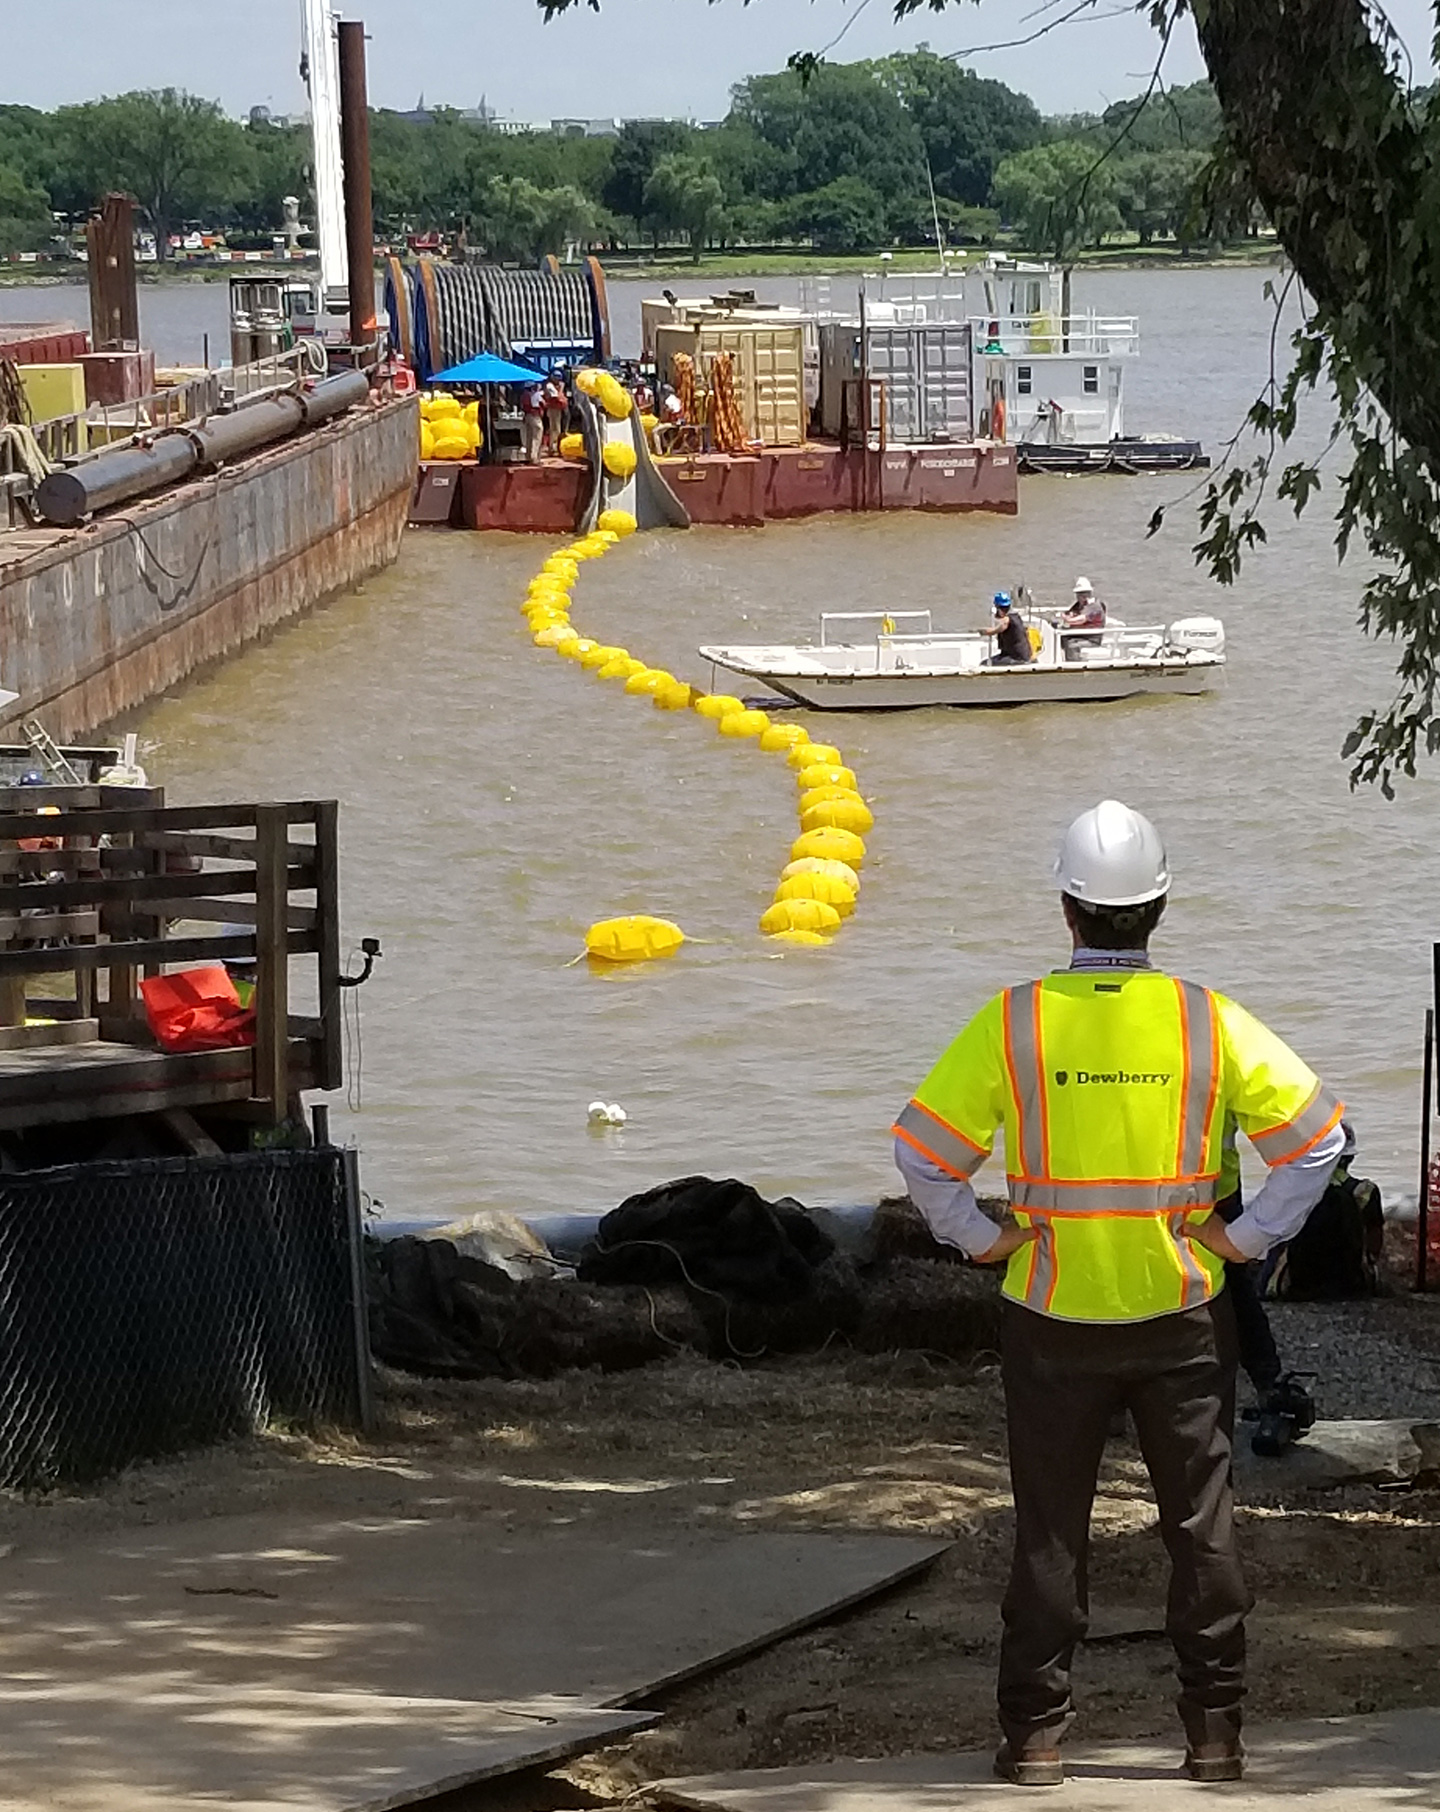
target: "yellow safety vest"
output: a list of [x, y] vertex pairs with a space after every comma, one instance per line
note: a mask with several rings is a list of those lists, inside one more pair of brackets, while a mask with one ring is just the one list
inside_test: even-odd
[[1003, 1125], [1009, 1196], [1016, 1219], [1040, 1232], [1008, 1261], [1003, 1293], [1046, 1315], [1077, 1321], [1132, 1322], [1197, 1306], [1223, 1286], [1222, 1261], [1182, 1236], [1185, 1221], [1202, 1219], [1215, 1202], [1225, 1114], [1231, 1114], [1269, 1166], [1297, 1158], [1340, 1121], [1344, 1108], [1281, 1040], [1223, 995], [1152, 970], [1063, 971], [995, 996], [960, 1033], [898, 1118], [896, 1134], [956, 1177], [971, 1177], [990, 1154], [997, 1128]]

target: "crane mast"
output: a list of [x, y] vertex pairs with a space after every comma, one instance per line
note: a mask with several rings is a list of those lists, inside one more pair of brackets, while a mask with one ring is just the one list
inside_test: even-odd
[[322, 313], [341, 314], [348, 308], [348, 280], [340, 122], [340, 87], [335, 19], [327, 0], [301, 0], [304, 71], [309, 93], [313, 144], [313, 173], [317, 215], [316, 232], [320, 261], [320, 305]]

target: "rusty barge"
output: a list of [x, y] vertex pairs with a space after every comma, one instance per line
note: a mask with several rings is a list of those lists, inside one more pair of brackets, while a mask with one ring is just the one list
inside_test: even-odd
[[127, 504], [72, 528], [24, 527], [0, 534], [0, 683], [19, 696], [0, 712], [0, 722], [39, 715], [57, 738], [77, 737], [161, 693], [174, 682], [395, 561], [416, 469], [417, 417], [413, 399], [373, 402], [248, 457], [201, 472], [174, 488]]

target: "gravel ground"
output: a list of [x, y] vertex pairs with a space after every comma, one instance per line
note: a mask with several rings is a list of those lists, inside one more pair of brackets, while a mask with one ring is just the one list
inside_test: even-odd
[[1440, 1420], [1440, 1354], [1426, 1351], [1383, 1330], [1389, 1304], [1364, 1301], [1351, 1303], [1274, 1303], [1268, 1309], [1283, 1363], [1290, 1369], [1316, 1374], [1309, 1382], [1321, 1418], [1407, 1418]]

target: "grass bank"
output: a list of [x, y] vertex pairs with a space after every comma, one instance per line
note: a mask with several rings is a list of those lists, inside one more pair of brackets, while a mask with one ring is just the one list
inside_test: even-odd
[[[686, 283], [811, 276], [839, 277], [877, 272], [882, 263], [879, 252], [840, 254], [789, 249], [778, 251], [706, 253], [697, 261], [677, 252], [648, 257], [602, 254], [602, 263], [611, 279]], [[1081, 253], [1075, 262], [1082, 269], [1166, 269], [1180, 271], [1207, 268], [1270, 266], [1280, 262], [1284, 253], [1274, 240], [1264, 239], [1186, 255], [1171, 245], [1111, 244]], [[43, 287], [86, 282], [84, 264], [43, 267], [0, 267], [0, 287]], [[218, 283], [245, 271], [245, 266], [170, 267], [143, 267], [138, 278], [142, 284]], [[934, 274], [937, 267], [933, 250], [895, 250], [883, 266], [891, 274]], [[950, 256], [947, 267], [956, 274], [986, 256], [977, 249]], [[1043, 255], [1006, 247], [1007, 255], [1036, 259]]]

